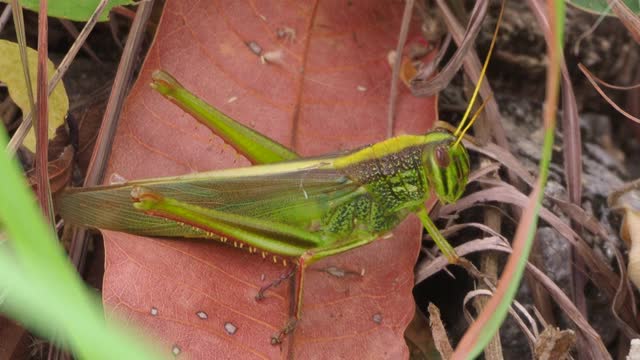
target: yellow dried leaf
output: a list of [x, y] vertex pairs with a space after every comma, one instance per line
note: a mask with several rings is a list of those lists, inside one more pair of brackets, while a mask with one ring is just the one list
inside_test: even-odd
[[[0, 78], [0, 82], [4, 83], [8, 88], [10, 97], [22, 111], [24, 118], [30, 112], [28, 96], [19, 51], [19, 47], [17, 43], [4, 40], [0, 40]], [[48, 129], [49, 139], [54, 137], [56, 128], [63, 124], [66, 115], [69, 107], [69, 103], [67, 94], [61, 81], [49, 98], [49, 120]], [[37, 51], [27, 47], [27, 55], [32, 85], [35, 94], [37, 75]], [[32, 128], [27, 136], [23, 144], [27, 148], [32, 151], [35, 151], [35, 136]], [[48, 79], [50, 80], [55, 70], [54, 64], [48, 59], [47, 64], [48, 72], [47, 70]]]

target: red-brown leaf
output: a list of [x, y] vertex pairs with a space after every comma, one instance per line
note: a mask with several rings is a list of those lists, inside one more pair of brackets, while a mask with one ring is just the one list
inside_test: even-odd
[[[383, 1], [264, 2], [169, 0], [166, 5], [157, 36], [124, 108], [106, 176], [117, 174], [129, 179], [146, 178], [249, 165], [248, 161], [198, 123], [149, 88], [151, 71], [161, 68], [170, 72], [183, 84], [222, 111], [307, 156], [357, 147], [384, 139], [391, 70], [387, 62], [387, 53], [395, 47], [404, 3]], [[260, 287], [278, 278], [286, 269], [250, 254], [207, 241], [152, 239], [105, 231], [106, 266], [103, 292], [105, 305], [161, 338], [168, 355], [174, 346], [189, 358], [281, 358], [292, 352], [299, 358], [400, 358], [409, 356], [402, 335], [415, 310], [412, 296], [413, 268], [420, 245], [420, 226], [414, 217], [395, 230], [392, 238], [324, 260], [311, 267], [305, 286], [303, 317], [292, 337], [287, 337], [282, 347], [270, 345], [270, 337], [285, 325], [290, 315], [290, 283], [283, 283], [259, 303], [254, 298]], [[396, 133], [424, 133], [435, 121], [435, 103], [433, 98], [414, 99], [403, 86], [398, 101]], [[263, 64], [245, 43], [253, 41], [261, 46], [264, 52], [282, 50], [283, 57], [278, 62]], [[338, 278], [320, 270], [330, 266], [366, 273]], [[294, 39], [277, 38], [277, 28], [295, 29]], [[224, 328], [228, 322], [238, 330], [230, 335]]]

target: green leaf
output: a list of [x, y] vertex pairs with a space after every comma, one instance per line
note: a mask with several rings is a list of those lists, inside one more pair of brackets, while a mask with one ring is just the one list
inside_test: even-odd
[[[30, 112], [29, 101], [19, 53], [19, 44], [4, 40], [0, 40], [0, 78], [0, 82], [5, 83], [8, 88], [10, 97], [22, 111], [24, 117]], [[56, 129], [64, 123], [64, 119], [69, 109], [69, 101], [63, 85], [61, 81], [49, 98], [49, 116], [48, 133], [50, 139], [54, 137]], [[27, 47], [27, 55], [32, 85], [35, 94], [37, 78], [37, 51]], [[33, 129], [28, 133], [23, 145], [32, 151], [35, 151], [35, 137]], [[48, 79], [50, 80], [55, 70], [54, 64], [50, 60], [47, 62], [48, 74]]]
[[[600, 15], [604, 14], [605, 15], [615, 16], [612, 12], [610, 8], [608, 0], [567, 0], [567, 4], [568, 3], [582, 10]], [[640, 3], [636, 0], [623, 0], [622, 2], [628, 7], [636, 14], [640, 13]]]
[[[62, 18], [75, 21], [85, 21], [92, 15], [100, 1], [101, 0], [56, 0], [48, 2], [48, 15], [52, 17]], [[98, 21], [107, 21], [110, 10], [114, 7], [118, 6], [135, 4], [133, 0], [110, 0]], [[25, 8], [37, 12], [39, 8], [39, 0], [21, 0], [20, 3]], [[9, 3], [9, 0], [0, 0], [0, 1]]]

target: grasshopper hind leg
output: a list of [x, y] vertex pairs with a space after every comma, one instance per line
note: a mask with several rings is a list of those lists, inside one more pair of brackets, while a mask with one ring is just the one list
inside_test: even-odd
[[286, 336], [294, 331], [299, 320], [294, 317], [292, 317], [281, 331], [271, 337], [271, 344], [275, 346], [281, 344], [283, 340]]
[[277, 279], [264, 286], [261, 287], [255, 297], [257, 301], [263, 300], [265, 297], [265, 292], [271, 288], [279, 286], [282, 282], [287, 280], [291, 278], [294, 274], [297, 267], [294, 265], [284, 273], [280, 275]]
[[271, 344], [276, 345], [281, 344], [284, 338], [295, 330], [297, 323], [301, 320], [302, 312], [302, 306], [305, 272], [307, 267], [315, 260], [316, 256], [313, 251], [309, 250], [304, 253], [298, 260], [298, 262], [291, 274], [295, 274], [295, 292], [293, 308], [293, 317], [290, 318], [285, 326], [278, 333], [273, 335], [271, 339]]

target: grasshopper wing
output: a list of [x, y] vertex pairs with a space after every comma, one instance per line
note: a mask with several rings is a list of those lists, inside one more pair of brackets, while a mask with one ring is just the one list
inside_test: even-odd
[[56, 203], [59, 212], [66, 222], [90, 227], [120, 231], [146, 236], [203, 237], [200, 231], [179, 223], [147, 215], [134, 207], [130, 192], [136, 187], [144, 187], [165, 197], [201, 207], [306, 228], [323, 216], [331, 206], [351, 197], [359, 186], [333, 167], [333, 157], [299, 160], [274, 164], [200, 173], [182, 176], [133, 181], [122, 184], [96, 187], [71, 189], [61, 194]]

